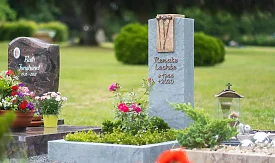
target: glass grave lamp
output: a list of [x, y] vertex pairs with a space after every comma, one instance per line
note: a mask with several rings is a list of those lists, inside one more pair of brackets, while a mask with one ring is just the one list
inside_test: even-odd
[[231, 86], [233, 86], [229, 83], [225, 86], [229, 87], [218, 94], [214, 96], [218, 98], [218, 117], [221, 118], [227, 118], [239, 120], [240, 112], [240, 99], [244, 97], [233, 90], [230, 89]]

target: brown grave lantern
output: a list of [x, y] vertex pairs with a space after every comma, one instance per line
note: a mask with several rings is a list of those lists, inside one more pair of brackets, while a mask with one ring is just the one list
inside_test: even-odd
[[244, 97], [245, 96], [240, 95], [236, 92], [235, 91], [230, 89], [231, 86], [233, 86], [229, 83], [225, 86], [229, 87], [218, 94], [214, 96], [218, 98], [218, 117], [221, 118], [227, 118], [234, 119], [238, 120], [240, 115], [240, 99]]

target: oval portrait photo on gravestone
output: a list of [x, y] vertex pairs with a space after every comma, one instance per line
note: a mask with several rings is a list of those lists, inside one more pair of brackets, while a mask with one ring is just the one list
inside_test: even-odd
[[18, 59], [20, 56], [20, 49], [17, 47], [16, 47], [13, 52], [14, 58]]

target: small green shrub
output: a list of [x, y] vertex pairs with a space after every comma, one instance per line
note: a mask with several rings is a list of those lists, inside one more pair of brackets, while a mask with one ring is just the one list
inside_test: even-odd
[[156, 116], [154, 116], [150, 118], [149, 121], [149, 126], [148, 128], [152, 131], [156, 130], [159, 131], [165, 131], [170, 129], [169, 124], [168, 126], [168, 122], [167, 124], [163, 119]]
[[226, 53], [224, 44], [221, 40], [217, 38], [217, 42], [219, 47], [219, 53], [220, 55], [219, 56], [218, 63], [222, 63], [225, 59], [225, 53]]
[[35, 32], [37, 28], [37, 24], [35, 22], [27, 20], [19, 20], [21, 21], [9, 22], [5, 22], [1, 24], [0, 25], [0, 29], [1, 41], [6, 40], [6, 41], [10, 41], [16, 38], [17, 37], [31, 37]]
[[114, 122], [109, 120], [105, 120], [102, 124], [102, 127], [101, 132], [106, 133], [111, 133], [115, 130], [113, 129], [117, 129], [120, 128], [122, 124], [120, 120]]
[[115, 52], [117, 60], [123, 63], [128, 64], [147, 64], [148, 62], [148, 31], [147, 26], [145, 26], [138, 24], [129, 24], [125, 26], [124, 26], [121, 31], [116, 38], [114, 42], [115, 48]]
[[135, 135], [129, 134], [131, 133], [122, 132], [118, 130], [114, 130], [112, 133], [108, 133], [96, 134], [96, 133], [92, 131], [84, 132], [77, 132], [73, 134], [68, 134], [63, 138], [68, 141], [88, 142], [105, 143], [115, 144], [134, 145], [141, 145], [152, 144], [170, 141], [176, 140], [176, 132], [175, 130], [171, 130], [159, 132], [155, 131], [154, 132], [149, 131], [143, 132], [145, 131], [140, 131]]
[[54, 37], [53, 40], [58, 42], [67, 41], [68, 37], [68, 28], [64, 23], [56, 21], [51, 21], [53, 22], [43, 23], [39, 24], [39, 30], [52, 30], [56, 32]]
[[175, 109], [183, 112], [188, 116], [195, 122], [192, 124], [187, 128], [183, 130], [178, 132], [177, 139], [180, 145], [186, 148], [210, 148], [220, 144], [223, 141], [229, 140], [229, 139], [237, 134], [237, 129], [235, 128], [231, 128], [228, 123], [233, 121], [234, 120], [226, 119], [214, 119], [202, 112], [201, 110], [193, 109], [191, 105], [181, 104], [171, 104]]
[[0, 115], [0, 125], [1, 123], [0, 128], [0, 161], [3, 161], [4, 157], [5, 153], [6, 155], [7, 149], [7, 144], [9, 141], [11, 137], [9, 137], [6, 135], [9, 131], [10, 127], [10, 125], [13, 121], [15, 118], [15, 116], [13, 112], [9, 112], [4, 115]]
[[222, 49], [223, 44], [222, 44], [214, 37], [207, 35], [203, 33], [195, 33], [194, 36], [194, 49], [195, 47], [194, 54], [194, 65], [197, 66], [211, 66], [221, 62], [224, 60], [224, 56], [225, 52], [222, 50], [224, 50], [224, 46]]

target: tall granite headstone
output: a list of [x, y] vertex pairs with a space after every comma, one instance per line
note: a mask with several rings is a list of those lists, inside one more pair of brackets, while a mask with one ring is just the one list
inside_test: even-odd
[[178, 129], [185, 128], [191, 123], [191, 119], [182, 112], [173, 110], [175, 109], [170, 106], [168, 102], [177, 103], [191, 103], [194, 107], [194, 33], [194, 20], [192, 19], [186, 18], [182, 15], [164, 14], [166, 15], [157, 15], [157, 17], [148, 21], [149, 28], [148, 39], [148, 54], [149, 78], [153, 79], [155, 83], [149, 96], [149, 112], [150, 116], [157, 116], [163, 118], [168, 123], [170, 127]]
[[34, 38], [24, 37], [20, 37], [13, 40], [9, 43], [8, 54], [8, 69], [15, 71], [19, 71], [20, 73], [19, 79], [31, 90], [29, 91], [34, 91], [37, 95], [41, 95], [47, 92], [58, 92], [59, 81], [60, 63], [59, 46], [54, 44], [50, 44], [41, 40]]

